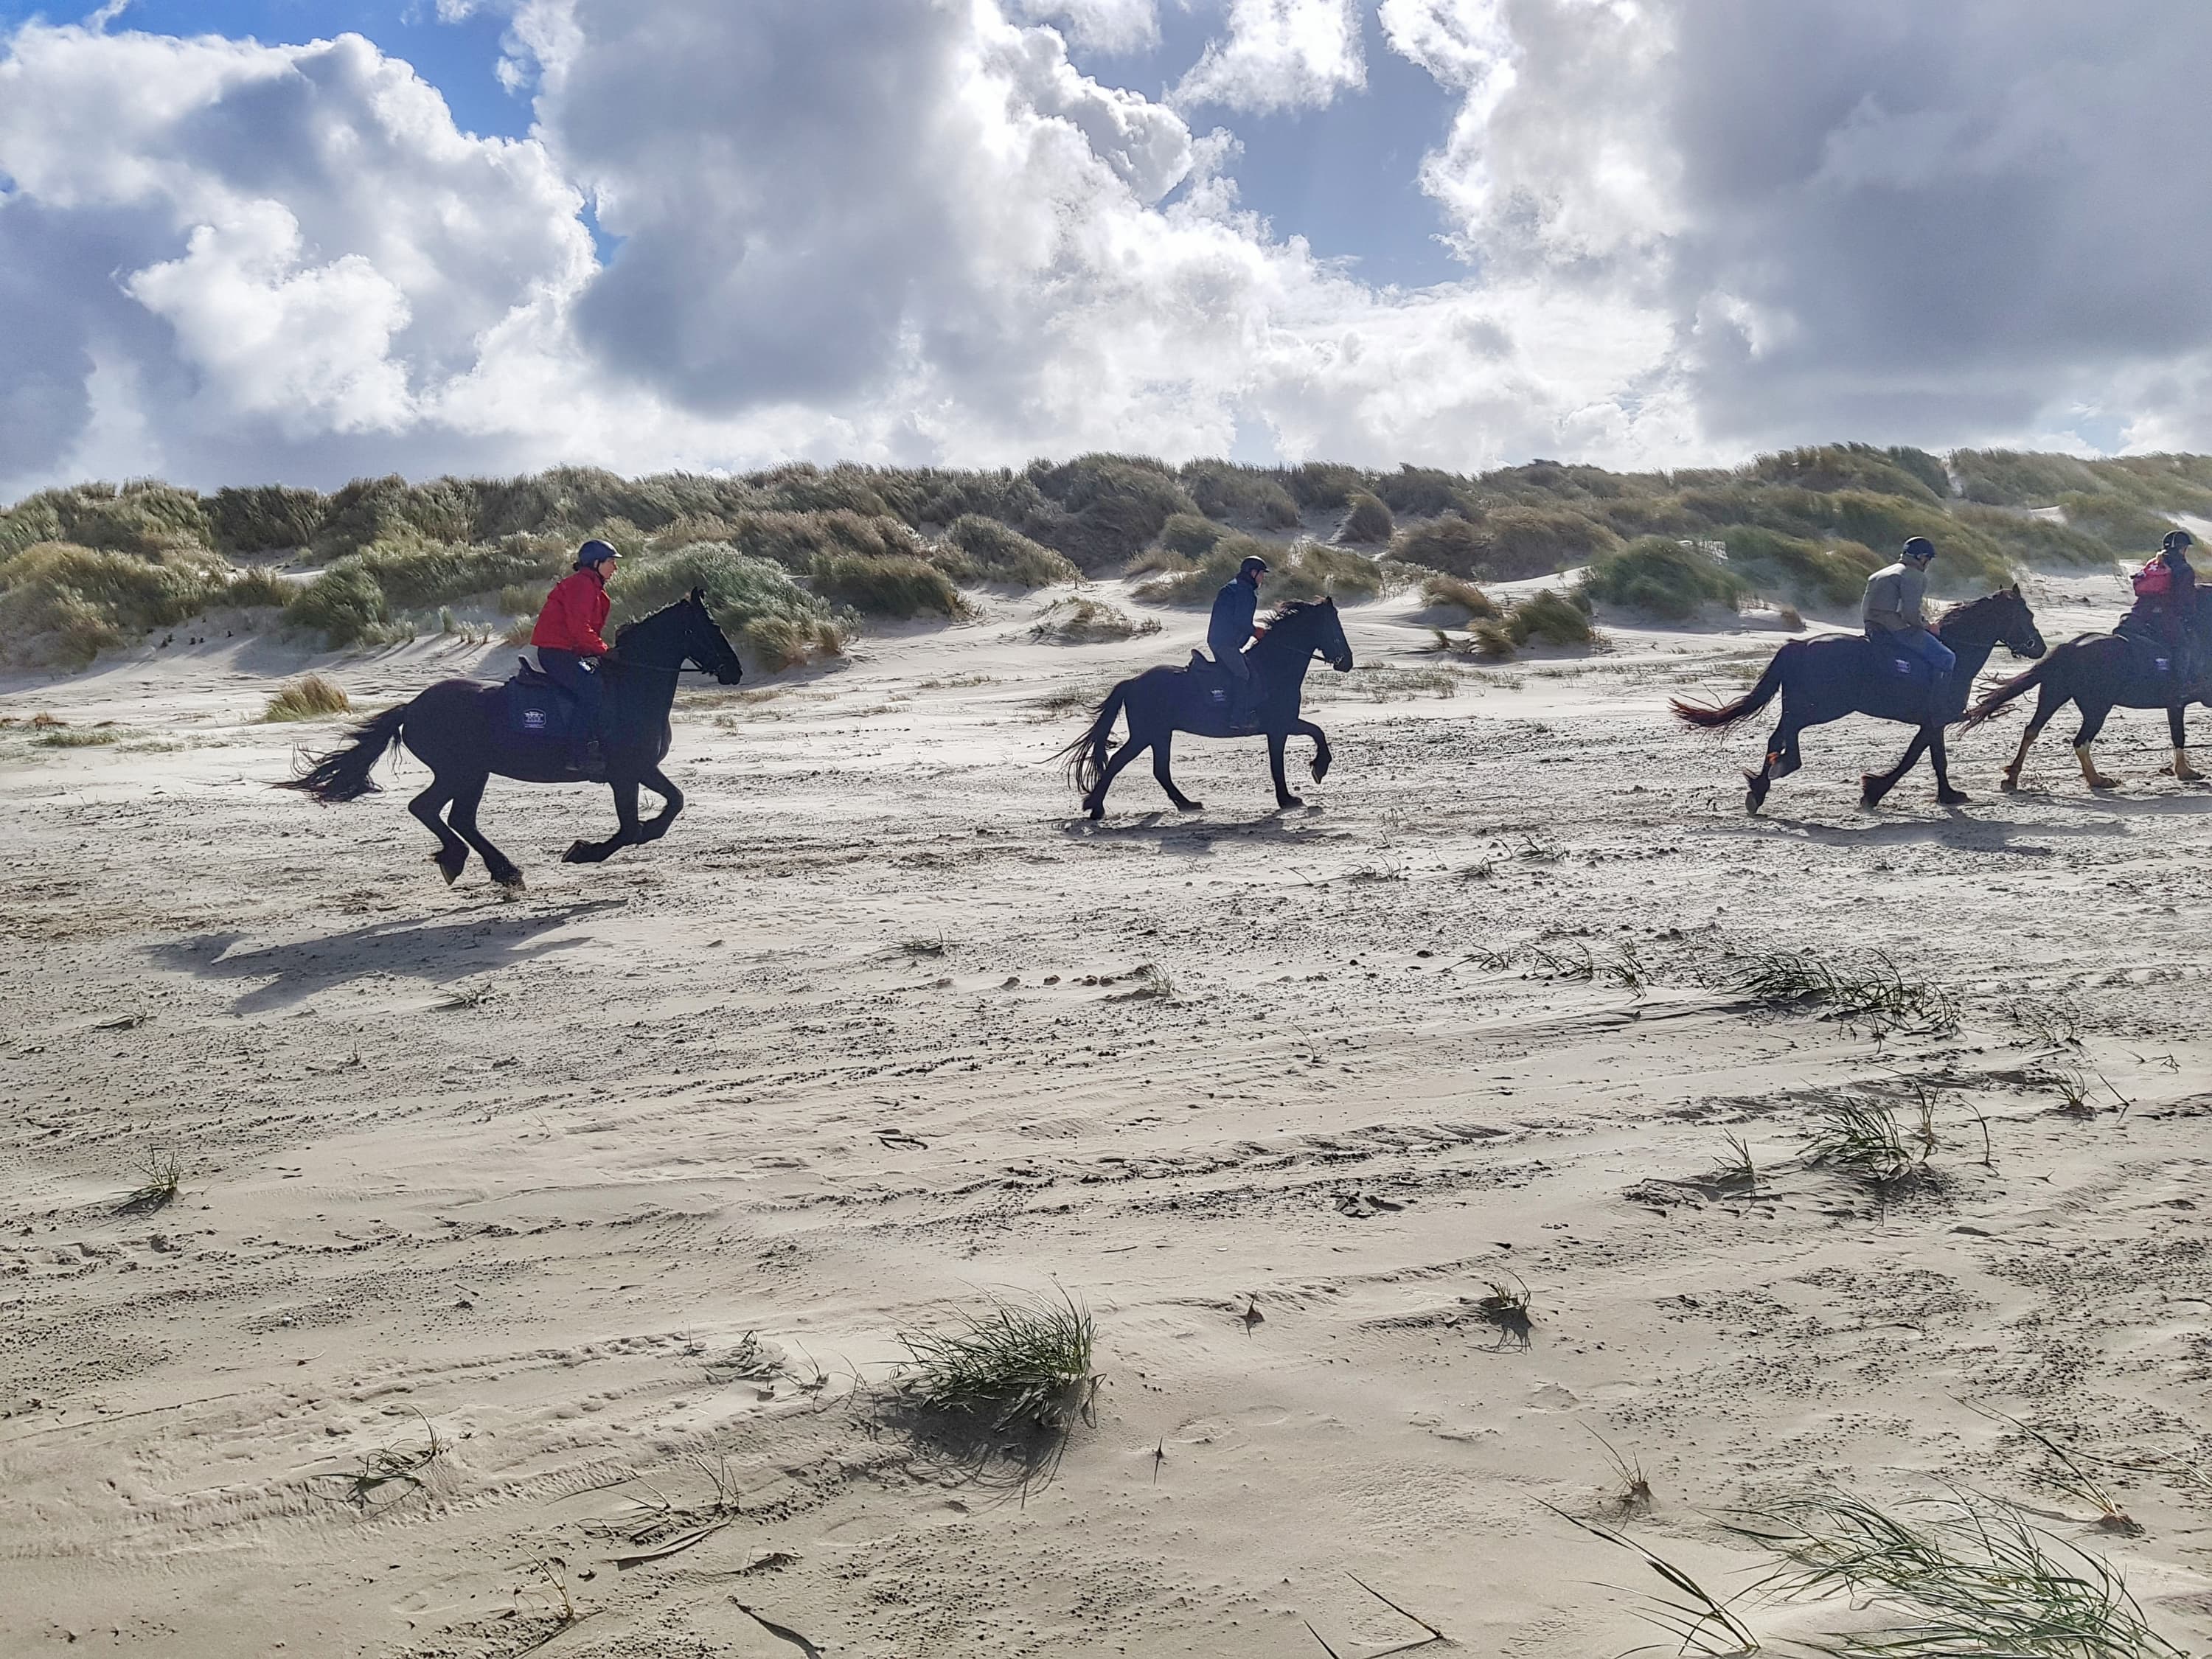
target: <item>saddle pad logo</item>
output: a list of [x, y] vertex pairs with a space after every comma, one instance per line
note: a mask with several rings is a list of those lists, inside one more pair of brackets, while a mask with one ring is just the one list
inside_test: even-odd
[[2161, 656], [2154, 659], [2154, 671], [2160, 673], [2171, 672], [2171, 658]]
[[524, 731], [531, 732], [542, 732], [546, 729], [548, 723], [548, 714], [544, 709], [538, 708], [527, 708], [521, 711], [521, 722]]
[[1914, 664], [1910, 659], [1893, 659], [1894, 672], [1901, 675], [1909, 676], [1913, 672]]

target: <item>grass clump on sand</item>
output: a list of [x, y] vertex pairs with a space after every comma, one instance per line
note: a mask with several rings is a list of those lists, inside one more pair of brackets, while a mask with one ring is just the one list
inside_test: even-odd
[[1498, 606], [1481, 589], [1470, 581], [1439, 573], [1425, 578], [1420, 589], [1425, 604], [1437, 610], [1457, 608], [1471, 619], [1492, 618], [1499, 615]]
[[1571, 1515], [1547, 1503], [1544, 1506], [1571, 1524], [1638, 1558], [1668, 1587], [1671, 1594], [1653, 1595], [1639, 1614], [1644, 1621], [1667, 1633], [1677, 1655], [1704, 1659], [1748, 1659], [1763, 1651], [1761, 1642], [1732, 1607], [1735, 1596], [1716, 1596], [1681, 1567], [1607, 1524]]
[[1095, 1328], [1090, 1311], [1064, 1294], [1028, 1301], [991, 1296], [984, 1313], [962, 1312], [951, 1330], [900, 1331], [896, 1336], [908, 1353], [896, 1383], [908, 1404], [928, 1413], [981, 1419], [995, 1431], [1023, 1423], [1051, 1434], [1064, 1434], [1087, 1416], [1101, 1377], [1093, 1370]]
[[1584, 590], [1595, 599], [1628, 610], [1670, 620], [1686, 620], [1709, 606], [1733, 607], [1745, 591], [1743, 580], [1729, 568], [1702, 550], [1675, 539], [1651, 535], [1638, 538], [1620, 551], [1602, 556], [1591, 565], [1583, 582]]
[[1820, 607], [1847, 607], [1857, 604], [1867, 578], [1887, 562], [1870, 549], [1853, 542], [1826, 544], [1757, 526], [1736, 525], [1721, 532], [1728, 561], [1723, 573], [1767, 591], [1778, 591], [1800, 602]]
[[180, 1155], [171, 1150], [149, 1148], [143, 1153], [139, 1168], [142, 1182], [127, 1194], [122, 1206], [125, 1211], [140, 1212], [161, 1209], [174, 1202], [180, 1190], [185, 1170]]
[[945, 573], [921, 558], [901, 555], [880, 556], [846, 553], [817, 554], [810, 569], [814, 592], [871, 616], [903, 620], [932, 614], [953, 620], [969, 614], [969, 606]]
[[1895, 1623], [1832, 1637], [1821, 1650], [1842, 1659], [2184, 1659], [2184, 1651], [2157, 1633], [2118, 1571], [2093, 1554], [2033, 1528], [2014, 1509], [1961, 1496], [1917, 1502], [1888, 1511], [1851, 1494], [1823, 1495], [1758, 1513], [1734, 1528], [1782, 1558], [1759, 1589], [1782, 1600], [1844, 1597], [1854, 1607], [1878, 1609]]
[[623, 569], [609, 591], [614, 605], [610, 625], [618, 628], [684, 599], [694, 587], [703, 588], [709, 610], [754, 668], [772, 673], [842, 653], [845, 630], [820, 599], [799, 588], [782, 568], [721, 544], [704, 543], [645, 555]]
[[1878, 1031], [1900, 1028], [1928, 1031], [1955, 1030], [1960, 1015], [1957, 999], [1950, 990], [1931, 981], [1904, 976], [1893, 959], [1881, 951], [1831, 960], [1806, 950], [1767, 951], [1757, 957], [1737, 977], [1735, 988], [1752, 1002], [1768, 1007], [1814, 1010], [1845, 1023], [1864, 1024]]
[[1160, 631], [1160, 623], [1152, 618], [1138, 618], [1111, 605], [1081, 596], [1060, 600], [1048, 606], [1029, 632], [1031, 640], [1042, 642], [1079, 644], [1124, 640]]
[[315, 719], [350, 712], [352, 706], [347, 693], [336, 682], [319, 673], [309, 673], [286, 684], [270, 701], [263, 717], [264, 722], [274, 723]]
[[1395, 520], [1389, 507], [1378, 497], [1362, 489], [1349, 495], [1346, 513], [1336, 535], [1339, 541], [1346, 544], [1389, 544], [1395, 533]]
[[[1570, 648], [1595, 645], [1600, 638], [1589, 618], [1589, 600], [1579, 588], [1567, 593], [1550, 589], [1540, 590], [1500, 612], [1486, 597], [1465, 584], [1455, 584], [1490, 608], [1487, 613], [1474, 613], [1470, 629], [1465, 638], [1455, 640], [1442, 629], [1435, 629], [1437, 650], [1494, 662], [1509, 660], [1530, 644]], [[1438, 592], [1437, 579], [1432, 579], [1424, 592]]]
[[999, 522], [976, 514], [966, 514], [956, 520], [945, 531], [943, 547], [932, 556], [954, 580], [993, 582], [1030, 589], [1077, 580], [1080, 574], [1065, 556]]
[[1837, 1168], [1876, 1186], [1889, 1186], [1920, 1171], [1933, 1145], [1932, 1132], [1922, 1140], [1918, 1156], [1907, 1147], [1905, 1133], [1892, 1109], [1878, 1102], [1847, 1095], [1817, 1104], [1806, 1159], [1810, 1164]]
[[34, 746], [52, 748], [77, 748], [109, 745], [119, 742], [125, 734], [119, 727], [107, 726], [90, 729], [67, 728], [48, 731], [32, 739]]
[[374, 642], [383, 639], [392, 617], [385, 593], [370, 566], [358, 556], [346, 556], [335, 561], [299, 592], [287, 614], [290, 621], [301, 628], [320, 631], [333, 649]]

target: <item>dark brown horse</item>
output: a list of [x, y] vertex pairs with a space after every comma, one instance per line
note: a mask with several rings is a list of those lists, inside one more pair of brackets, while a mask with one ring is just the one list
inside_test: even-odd
[[2092, 748], [2113, 707], [2166, 709], [2173, 757], [2168, 770], [2183, 781], [2202, 778], [2187, 758], [2184, 713], [2190, 702], [2212, 701], [2212, 586], [2195, 590], [2196, 607], [2190, 640], [2189, 670], [2162, 644], [2115, 634], [2081, 635], [2057, 647], [2037, 666], [1998, 685], [1966, 715], [1963, 729], [1971, 729], [2033, 688], [2039, 692], [2038, 703], [2003, 777], [2003, 790], [2016, 791], [2027, 752], [2045, 726], [2070, 702], [2083, 716], [2073, 745], [2084, 780], [2091, 789], [2116, 788], [2118, 781], [2096, 770]]
[[1960, 719], [1972, 681], [1998, 643], [2020, 658], [2040, 658], [2046, 647], [2017, 586], [1945, 611], [1936, 627], [1942, 640], [1958, 659], [1943, 708], [1932, 708], [1926, 679], [1895, 672], [1905, 658], [1858, 635], [1838, 635], [1790, 641], [1781, 647], [1750, 693], [1717, 708], [1674, 699], [1670, 707], [1686, 724], [1709, 729], [1724, 728], [1756, 713], [1780, 693], [1781, 716], [1759, 770], [1747, 772], [1747, 811], [1758, 812], [1773, 781], [1795, 771], [1801, 763], [1798, 740], [1802, 730], [1857, 713], [1913, 725], [1919, 728], [1901, 760], [1887, 773], [1863, 775], [1862, 804], [1875, 806], [1926, 751], [1930, 757], [1942, 805], [1960, 805], [1969, 798], [1948, 782], [1944, 727]]
[[[1290, 602], [1280, 608], [1247, 655], [1261, 684], [1254, 723], [1232, 730], [1228, 720], [1231, 681], [1195, 653], [1189, 667], [1156, 667], [1117, 684], [1100, 705], [1088, 729], [1059, 753], [1091, 818], [1103, 817], [1106, 793], [1117, 773], [1149, 749], [1156, 780], [1179, 811], [1197, 811], [1203, 805], [1179, 791], [1170, 772], [1171, 738], [1178, 731], [1210, 738], [1266, 735], [1278, 805], [1287, 807], [1304, 804], [1287, 787], [1285, 770], [1285, 742], [1293, 733], [1311, 737], [1316, 747], [1310, 771], [1318, 782], [1331, 765], [1331, 752], [1323, 731], [1301, 716], [1302, 688], [1308, 668], [1316, 655], [1344, 672], [1354, 663], [1333, 598], [1314, 602]], [[1129, 739], [1109, 757], [1112, 728], [1126, 711]]]
[[[521, 872], [480, 831], [475, 817], [489, 776], [495, 774], [534, 784], [583, 781], [566, 766], [566, 741], [519, 735], [510, 728], [507, 687], [455, 678], [436, 683], [410, 702], [356, 726], [351, 744], [314, 759], [301, 776], [278, 784], [327, 803], [350, 800], [380, 789], [369, 775], [386, 752], [402, 743], [432, 770], [432, 783], [410, 802], [410, 810], [440, 841], [434, 860], [450, 884], [459, 876], [473, 848], [496, 884], [514, 890], [523, 887]], [[689, 660], [727, 684], [737, 684], [742, 672], [736, 653], [706, 608], [702, 590], [694, 589], [689, 597], [622, 629], [608, 662], [602, 750], [620, 827], [604, 842], [574, 842], [563, 856], [567, 862], [601, 862], [621, 847], [657, 840], [666, 833], [683, 805], [683, 795], [659, 769], [672, 744], [670, 714], [679, 675]], [[655, 818], [641, 823], [637, 803], [641, 785], [664, 798]]]

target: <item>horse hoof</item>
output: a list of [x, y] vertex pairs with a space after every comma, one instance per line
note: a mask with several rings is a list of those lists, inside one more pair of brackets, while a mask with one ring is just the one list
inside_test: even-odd
[[432, 860], [439, 870], [448, 886], [454, 884], [465, 866], [466, 856], [455, 860], [449, 860], [442, 854], [432, 855]]
[[1096, 822], [1103, 819], [1103, 805], [1091, 807], [1087, 809], [1087, 816], [1090, 820]]
[[1878, 806], [1891, 787], [1876, 775], [1862, 775], [1862, 805], [1868, 808]]
[[1939, 789], [1936, 798], [1939, 804], [1947, 806], [1953, 806], [1968, 804], [1972, 799], [1969, 793], [1953, 788]]
[[1312, 779], [1317, 783], [1324, 780], [1330, 767], [1330, 759], [1325, 757], [1318, 758], [1312, 763], [1310, 769]]
[[1203, 811], [1203, 802], [1194, 799], [1184, 799], [1176, 803], [1178, 811], [1187, 812]]
[[1302, 797], [1292, 794], [1285, 794], [1279, 797], [1279, 808], [1285, 809], [1302, 806], [1305, 804]]
[[2020, 785], [2017, 778], [2008, 775], [2001, 782], [2001, 789], [2002, 793], [2009, 794], [2017, 793]]
[[579, 840], [562, 854], [562, 861], [566, 863], [581, 863], [590, 861], [592, 850], [588, 843]]
[[513, 871], [494, 878], [502, 897], [511, 898], [520, 896], [526, 890], [526, 884], [522, 874], [518, 871]]

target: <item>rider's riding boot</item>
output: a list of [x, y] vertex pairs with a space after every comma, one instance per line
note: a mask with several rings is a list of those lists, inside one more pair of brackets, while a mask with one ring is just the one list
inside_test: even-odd
[[604, 752], [600, 738], [595, 736], [586, 739], [583, 750], [583, 769], [589, 773], [597, 774], [604, 771]]
[[1936, 720], [1947, 723], [1953, 716], [1949, 706], [1954, 675], [1953, 671], [1944, 670], [1935, 674], [1930, 689], [1930, 704]]

